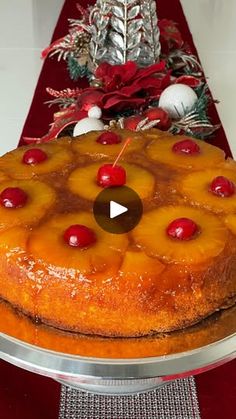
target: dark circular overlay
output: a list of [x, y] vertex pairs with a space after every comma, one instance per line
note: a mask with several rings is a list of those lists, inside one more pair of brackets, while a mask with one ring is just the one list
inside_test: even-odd
[[[139, 222], [142, 216], [143, 211], [143, 207], [142, 202], [138, 195], [135, 191], [128, 187], [124, 186], [120, 187], [111, 187], [103, 189], [99, 194], [94, 202], [93, 209], [94, 216], [96, 221], [101, 228], [107, 232], [115, 234], [121, 234], [126, 233], [132, 230]], [[110, 205], [111, 201], [112, 201], [127, 208], [127, 211], [113, 218], [110, 218]]]

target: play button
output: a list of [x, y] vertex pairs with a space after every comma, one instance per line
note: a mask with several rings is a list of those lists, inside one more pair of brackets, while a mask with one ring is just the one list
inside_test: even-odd
[[128, 208], [121, 205], [116, 202], [112, 201], [110, 201], [110, 218], [114, 218], [128, 211]]
[[120, 234], [129, 232], [137, 225], [141, 218], [143, 210], [143, 206], [141, 200], [135, 191], [128, 187], [124, 186], [120, 187], [112, 187], [103, 189], [97, 197], [93, 206], [93, 212], [96, 221], [103, 230], [115, 234]]

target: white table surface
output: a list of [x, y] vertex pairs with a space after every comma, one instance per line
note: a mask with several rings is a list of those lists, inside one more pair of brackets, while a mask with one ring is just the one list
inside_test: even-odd
[[[32, 98], [42, 64], [40, 57], [40, 52], [49, 42], [61, 8], [64, 0], [0, 0], [0, 118], [1, 131], [0, 146], [0, 154], [4, 153], [17, 145], [21, 132]], [[207, 77], [209, 77], [209, 84], [214, 97], [221, 101], [218, 108], [233, 154], [236, 156], [236, 145], [234, 108], [236, 92], [236, 0], [181, 0], [182, 4]]]

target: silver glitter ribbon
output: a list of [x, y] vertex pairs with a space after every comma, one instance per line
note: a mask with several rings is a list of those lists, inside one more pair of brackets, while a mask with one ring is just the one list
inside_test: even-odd
[[200, 414], [195, 383], [194, 377], [177, 380], [163, 386], [159, 389], [141, 394], [125, 396], [108, 396], [98, 395], [82, 392], [63, 385], [61, 389], [61, 393], [59, 419], [153, 419], [200, 419]]

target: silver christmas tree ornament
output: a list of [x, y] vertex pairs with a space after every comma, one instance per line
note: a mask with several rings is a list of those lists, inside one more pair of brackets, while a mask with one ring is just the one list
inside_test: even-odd
[[92, 68], [95, 69], [101, 62], [106, 61], [112, 64], [123, 64], [130, 60], [135, 61], [141, 67], [153, 64], [159, 61], [160, 51], [160, 35], [156, 10], [156, 4], [155, 0], [97, 0], [95, 6], [91, 9], [90, 20], [91, 28], [90, 57]]

